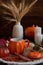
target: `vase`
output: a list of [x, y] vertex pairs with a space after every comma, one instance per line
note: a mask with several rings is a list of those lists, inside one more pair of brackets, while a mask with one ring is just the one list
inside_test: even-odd
[[22, 39], [23, 37], [23, 27], [20, 22], [16, 22], [16, 23], [13, 27], [12, 37], [15, 38], [17, 38]]

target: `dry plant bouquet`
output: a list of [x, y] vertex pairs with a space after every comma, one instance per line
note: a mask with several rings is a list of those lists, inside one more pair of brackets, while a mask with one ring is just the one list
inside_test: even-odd
[[[3, 18], [5, 18], [6, 20], [9, 20], [9, 22], [16, 21], [16, 22], [20, 22], [22, 18], [24, 17], [24, 15], [26, 15], [26, 13], [28, 13], [33, 5], [37, 2], [37, 0], [22, 0], [17, 5], [16, 0], [7, 0], [6, 4], [5, 2], [3, 2], [4, 0], [0, 0], [0, 6], [2, 10], [2, 13], [3, 15], [8, 15], [8, 16], [3, 16]], [[12, 16], [10, 19], [9, 16]], [[29, 2], [31, 2], [30, 5]], [[31, 1], [32, 1], [32, 2]]]
[[17, 24], [20, 24], [21, 21], [24, 16], [25, 15], [29, 12], [31, 8], [37, 1], [38, 0], [18, 0], [18, 3], [17, 0], [0, 0], [0, 5], [1, 9], [0, 10], [2, 10], [2, 12], [1, 12], [3, 16], [4, 19], [9, 20], [9, 21], [4, 27], [8, 25], [9, 24], [14, 21], [18, 23], [16, 24], [19, 26], [15, 26], [15, 28], [13, 25], [13, 30], [12, 37], [21, 38], [23, 38], [23, 29], [22, 25], [19, 25]]
[[[22, 19], [24, 16], [25, 15], [29, 12], [31, 8], [37, 1], [38, 0], [20, 0], [18, 3], [17, 0], [6, 0], [8, 1], [4, 0], [0, 0], [0, 6], [2, 10], [1, 14], [2, 13], [3, 14], [3, 18], [6, 18], [4, 19], [9, 20], [8, 24], [7, 25], [14, 21], [17, 22], [18, 26], [13, 27], [13, 30], [12, 37], [19, 38], [23, 38], [23, 27], [21, 25], [18, 25], [19, 24], [20, 24], [20, 23]], [[5, 26], [6, 26], [6, 25], [5, 24]]]

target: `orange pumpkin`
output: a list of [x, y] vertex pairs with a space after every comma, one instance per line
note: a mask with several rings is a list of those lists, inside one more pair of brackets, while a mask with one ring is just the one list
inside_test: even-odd
[[34, 25], [30, 27], [28, 27], [25, 29], [25, 33], [26, 37], [34, 38], [34, 34], [35, 26]]
[[[19, 53], [19, 54], [23, 52], [24, 49], [27, 45], [25, 43], [27, 42], [25, 40], [22, 40], [17, 42], [13, 41], [10, 41], [8, 45], [8, 47], [10, 51], [12, 54]], [[29, 45], [28, 43], [28, 47]], [[29, 40], [28, 42], [29, 43]]]
[[9, 56], [10, 52], [8, 48], [4, 47], [0, 47], [0, 58], [7, 58], [5, 57]]

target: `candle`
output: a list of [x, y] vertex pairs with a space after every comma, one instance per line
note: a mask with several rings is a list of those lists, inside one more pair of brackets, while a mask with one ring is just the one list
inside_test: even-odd
[[35, 34], [41, 34], [42, 32], [42, 28], [38, 26], [36, 26], [35, 30]]
[[42, 34], [39, 34], [35, 35], [35, 43], [40, 44], [42, 43]]

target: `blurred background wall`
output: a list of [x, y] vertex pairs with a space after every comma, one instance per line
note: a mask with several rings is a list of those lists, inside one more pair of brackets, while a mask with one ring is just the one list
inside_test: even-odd
[[[38, 0], [38, 2], [31, 8], [30, 12], [29, 12], [25, 15], [21, 21], [22, 26], [23, 25], [25, 31], [25, 28], [34, 24], [34, 25], [38, 25], [42, 27], [43, 29], [43, 0]], [[15, 23], [16, 22], [13, 22], [8, 25], [7, 26], [7, 22], [10, 22], [8, 21], [3, 19], [1, 15], [1, 11], [0, 13], [0, 38], [3, 37], [11, 37], [12, 36], [12, 32], [13, 26]], [[0, 10], [1, 10], [1, 9], [0, 8]]]

